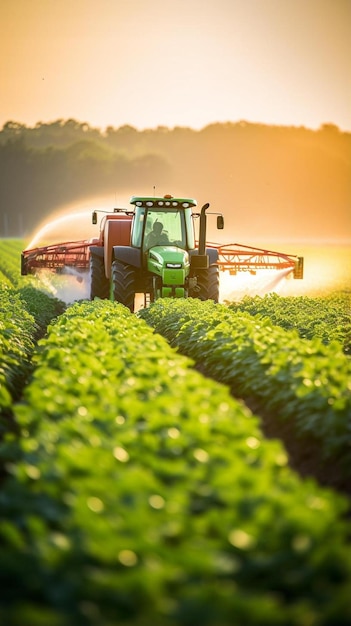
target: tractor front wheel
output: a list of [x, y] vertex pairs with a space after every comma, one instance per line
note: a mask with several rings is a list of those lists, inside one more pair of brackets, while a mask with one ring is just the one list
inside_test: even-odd
[[110, 294], [110, 282], [108, 278], [106, 278], [105, 271], [104, 262], [103, 258], [92, 254], [90, 257], [90, 277], [91, 281], [90, 292], [90, 298], [92, 301], [96, 297], [102, 299], [108, 299]]
[[218, 265], [210, 265], [208, 269], [198, 270], [196, 271], [197, 281], [197, 290], [193, 296], [203, 301], [208, 300], [212, 300], [217, 303], [219, 300], [219, 270]]
[[136, 271], [134, 267], [116, 260], [112, 264], [112, 270], [113, 292], [114, 301], [118, 302], [129, 308], [131, 312], [134, 312], [135, 287], [136, 279]]

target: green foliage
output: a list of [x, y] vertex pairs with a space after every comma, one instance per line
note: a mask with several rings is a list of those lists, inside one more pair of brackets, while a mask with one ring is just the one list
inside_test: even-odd
[[338, 462], [344, 478], [351, 478], [350, 418], [351, 414], [351, 363], [349, 358], [343, 354], [341, 345], [337, 341], [325, 346], [318, 337], [311, 340], [301, 339], [295, 330], [287, 331], [272, 324], [268, 318], [252, 316], [247, 313], [229, 309], [223, 305], [189, 299], [185, 301], [159, 301], [147, 309], [140, 311], [140, 315], [175, 346], [198, 362], [207, 374], [222, 382], [230, 385], [237, 396], [256, 400], [263, 409], [278, 420], [289, 422], [294, 427], [296, 439], [310, 438], [318, 444], [324, 464]]
[[34, 348], [33, 338], [36, 330], [35, 320], [25, 309], [19, 295], [13, 290], [4, 288], [0, 288], [0, 413], [11, 406], [12, 398], [16, 396], [22, 377], [25, 377], [28, 370], [30, 358]]
[[[340, 519], [347, 505], [341, 497], [317, 487], [313, 481], [301, 482], [288, 467], [286, 455], [279, 442], [264, 440], [256, 418], [229, 395], [228, 389], [194, 372], [191, 361], [179, 355], [143, 321], [115, 302], [97, 301], [73, 304], [49, 329], [48, 336], [40, 341], [34, 376], [15, 412], [21, 431], [19, 462], [8, 466], [9, 475], [0, 493], [0, 587], [2, 595], [0, 617], [3, 624], [34, 626], [47, 623], [63, 626], [122, 624], [176, 626], [226, 626], [239, 623], [248, 626], [345, 626], [351, 619], [348, 589], [351, 581], [351, 556], [346, 524]], [[152, 306], [152, 316], [176, 329], [171, 302]], [[177, 304], [178, 316], [183, 305], [187, 317], [193, 302]], [[216, 308], [201, 302], [205, 309], [212, 316]]]
[[12, 289], [0, 284], [0, 414], [10, 408], [13, 398], [18, 398], [21, 391], [31, 370], [31, 358], [35, 345], [35, 340], [42, 335], [50, 321], [64, 310], [64, 304], [58, 300], [47, 295], [30, 286], [24, 287], [18, 290]]
[[23, 239], [0, 239], [0, 289], [11, 287], [13, 288], [3, 292], [2, 304], [6, 309], [6, 300], [11, 301], [13, 297], [16, 299], [15, 293], [19, 295], [26, 311], [33, 315], [40, 335], [45, 331], [47, 324], [55, 317], [63, 312], [65, 307], [64, 303], [50, 294], [38, 288], [39, 281], [33, 276], [21, 278], [20, 272], [21, 260], [20, 255], [25, 246]]
[[254, 297], [247, 296], [238, 302], [229, 304], [229, 309], [235, 311], [245, 311], [255, 316], [268, 317], [275, 324], [289, 330], [296, 329], [301, 337], [311, 339], [318, 336], [326, 345], [335, 340], [343, 344], [345, 352], [351, 354], [351, 308], [350, 293], [341, 293], [323, 297], [309, 297], [305, 296], [295, 297], [282, 297], [275, 294], [270, 294], [263, 297], [258, 296]]
[[66, 307], [65, 303], [59, 299], [45, 292], [38, 289], [30, 284], [28, 284], [18, 288], [17, 293], [24, 304], [25, 308], [34, 318], [36, 322], [38, 330], [36, 338], [40, 337], [46, 330], [46, 328], [50, 322], [59, 315], [63, 313]]
[[20, 280], [20, 254], [24, 247], [24, 242], [20, 239], [0, 239], [0, 284], [10, 286], [17, 286]]

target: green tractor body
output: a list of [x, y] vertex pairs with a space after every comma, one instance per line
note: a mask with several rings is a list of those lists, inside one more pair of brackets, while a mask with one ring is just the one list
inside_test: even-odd
[[187, 252], [176, 247], [156, 246], [148, 251], [147, 258], [147, 270], [153, 277], [155, 297], [186, 297], [187, 293], [185, 286], [188, 280], [190, 271], [190, 265], [189, 256]]

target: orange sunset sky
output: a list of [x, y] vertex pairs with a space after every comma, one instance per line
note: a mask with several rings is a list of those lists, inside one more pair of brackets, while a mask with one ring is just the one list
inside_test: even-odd
[[243, 120], [268, 124], [303, 126], [315, 129], [324, 123], [332, 123], [351, 132], [351, 0], [0, 0], [0, 128], [7, 121], [12, 120], [32, 126], [37, 123], [72, 118], [103, 128], [128, 124], [140, 129], [160, 126], [187, 126], [198, 129], [210, 123]]

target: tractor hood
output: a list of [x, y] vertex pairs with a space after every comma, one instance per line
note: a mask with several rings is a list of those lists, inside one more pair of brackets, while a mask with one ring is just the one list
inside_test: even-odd
[[155, 246], [148, 251], [147, 258], [147, 270], [153, 274], [160, 277], [163, 286], [173, 290], [177, 287], [181, 288], [183, 293], [184, 286], [190, 270], [190, 261], [188, 252], [181, 248], [174, 246]]
[[157, 269], [161, 270], [161, 268], [190, 270], [190, 261], [188, 252], [181, 248], [174, 246], [155, 246], [148, 251], [147, 262], [148, 270], [154, 273], [159, 273]]

